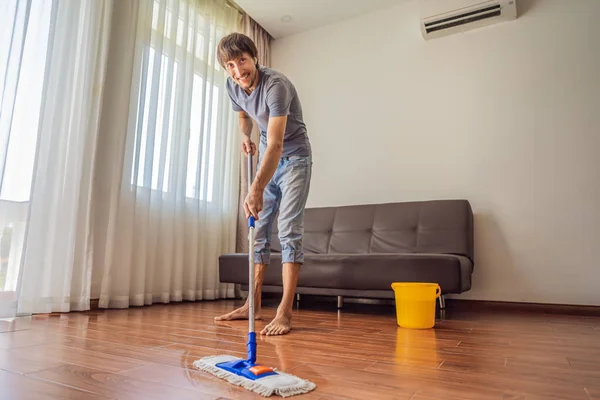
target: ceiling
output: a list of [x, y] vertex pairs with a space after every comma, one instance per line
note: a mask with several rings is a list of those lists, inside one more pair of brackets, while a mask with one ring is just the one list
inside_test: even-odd
[[[380, 9], [398, 4], [407, 0], [234, 0], [238, 5], [276, 39], [337, 22]], [[281, 21], [284, 16], [292, 17], [290, 21], [286, 22]]]

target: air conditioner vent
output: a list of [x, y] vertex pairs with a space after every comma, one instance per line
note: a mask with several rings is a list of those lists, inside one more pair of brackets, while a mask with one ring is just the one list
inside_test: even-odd
[[492, 1], [478, 0], [421, 0], [426, 7], [422, 7], [421, 24], [421, 29], [425, 39], [429, 39], [454, 33], [473, 29], [479, 27], [493, 24], [505, 20], [516, 18], [516, 7], [515, 0], [496, 0]]

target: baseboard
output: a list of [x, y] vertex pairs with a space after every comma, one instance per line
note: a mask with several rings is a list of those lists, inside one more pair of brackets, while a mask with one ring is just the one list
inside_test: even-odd
[[503, 311], [529, 312], [553, 314], [577, 315], [586, 316], [600, 316], [600, 306], [571, 305], [561, 304], [537, 303], [517, 302], [495, 301], [464, 299], [452, 299], [446, 298], [446, 309], [469, 310], [486, 310]]
[[[569, 315], [590, 316], [600, 316], [600, 306], [571, 305], [561, 304], [532, 303], [520, 302], [495, 301], [464, 299], [455, 299], [445, 297], [445, 305], [447, 310], [468, 311], [468, 310], [479, 311], [506, 311]], [[376, 299], [370, 298], [357, 298], [346, 297], [343, 302], [348, 303], [390, 305], [394, 305], [394, 300], [380, 298]], [[311, 299], [315, 301], [334, 302], [336, 296], [328, 295], [316, 295], [308, 293], [301, 294], [303, 299]], [[281, 298], [281, 293], [275, 292], [263, 292], [264, 298]]]
[[[491, 311], [504, 311], [527, 312], [588, 316], [600, 316], [600, 306], [571, 305], [559, 304], [533, 303], [463, 299], [459, 299], [445, 298], [446, 309], [453, 309], [463, 311], [473, 310], [476, 311], [486, 310]], [[355, 298], [346, 298], [344, 302], [351, 303], [389, 305], [393, 305], [394, 301], [389, 299]], [[334, 301], [335, 296], [317, 295], [302, 293], [303, 298], [311, 298], [317, 301]], [[274, 292], [263, 292], [263, 298], [272, 298], [279, 299], [282, 293]], [[95, 310], [99, 309], [99, 299], [92, 299], [90, 303], [91, 310]]]

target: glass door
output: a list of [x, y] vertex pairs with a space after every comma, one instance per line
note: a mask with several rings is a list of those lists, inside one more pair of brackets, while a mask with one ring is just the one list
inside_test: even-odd
[[0, 318], [15, 317], [17, 313], [17, 303], [20, 284], [21, 268], [25, 243], [27, 220], [31, 194], [31, 188], [37, 148], [39, 116], [45, 75], [45, 59], [50, 29], [49, 23], [53, 1], [41, 1], [1, 0], [0, 5], [0, 201]]
[[21, 266], [24, 244], [26, 223], [29, 203], [6, 200], [0, 198], [0, 318], [12, 317], [16, 316], [17, 302], [17, 292]]

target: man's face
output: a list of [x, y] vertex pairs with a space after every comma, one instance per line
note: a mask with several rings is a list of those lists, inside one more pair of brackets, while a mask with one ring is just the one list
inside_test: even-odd
[[241, 58], [229, 60], [225, 65], [228, 72], [234, 81], [243, 89], [247, 90], [255, 80], [257, 72], [256, 66], [253, 58], [247, 53], [243, 53]]

